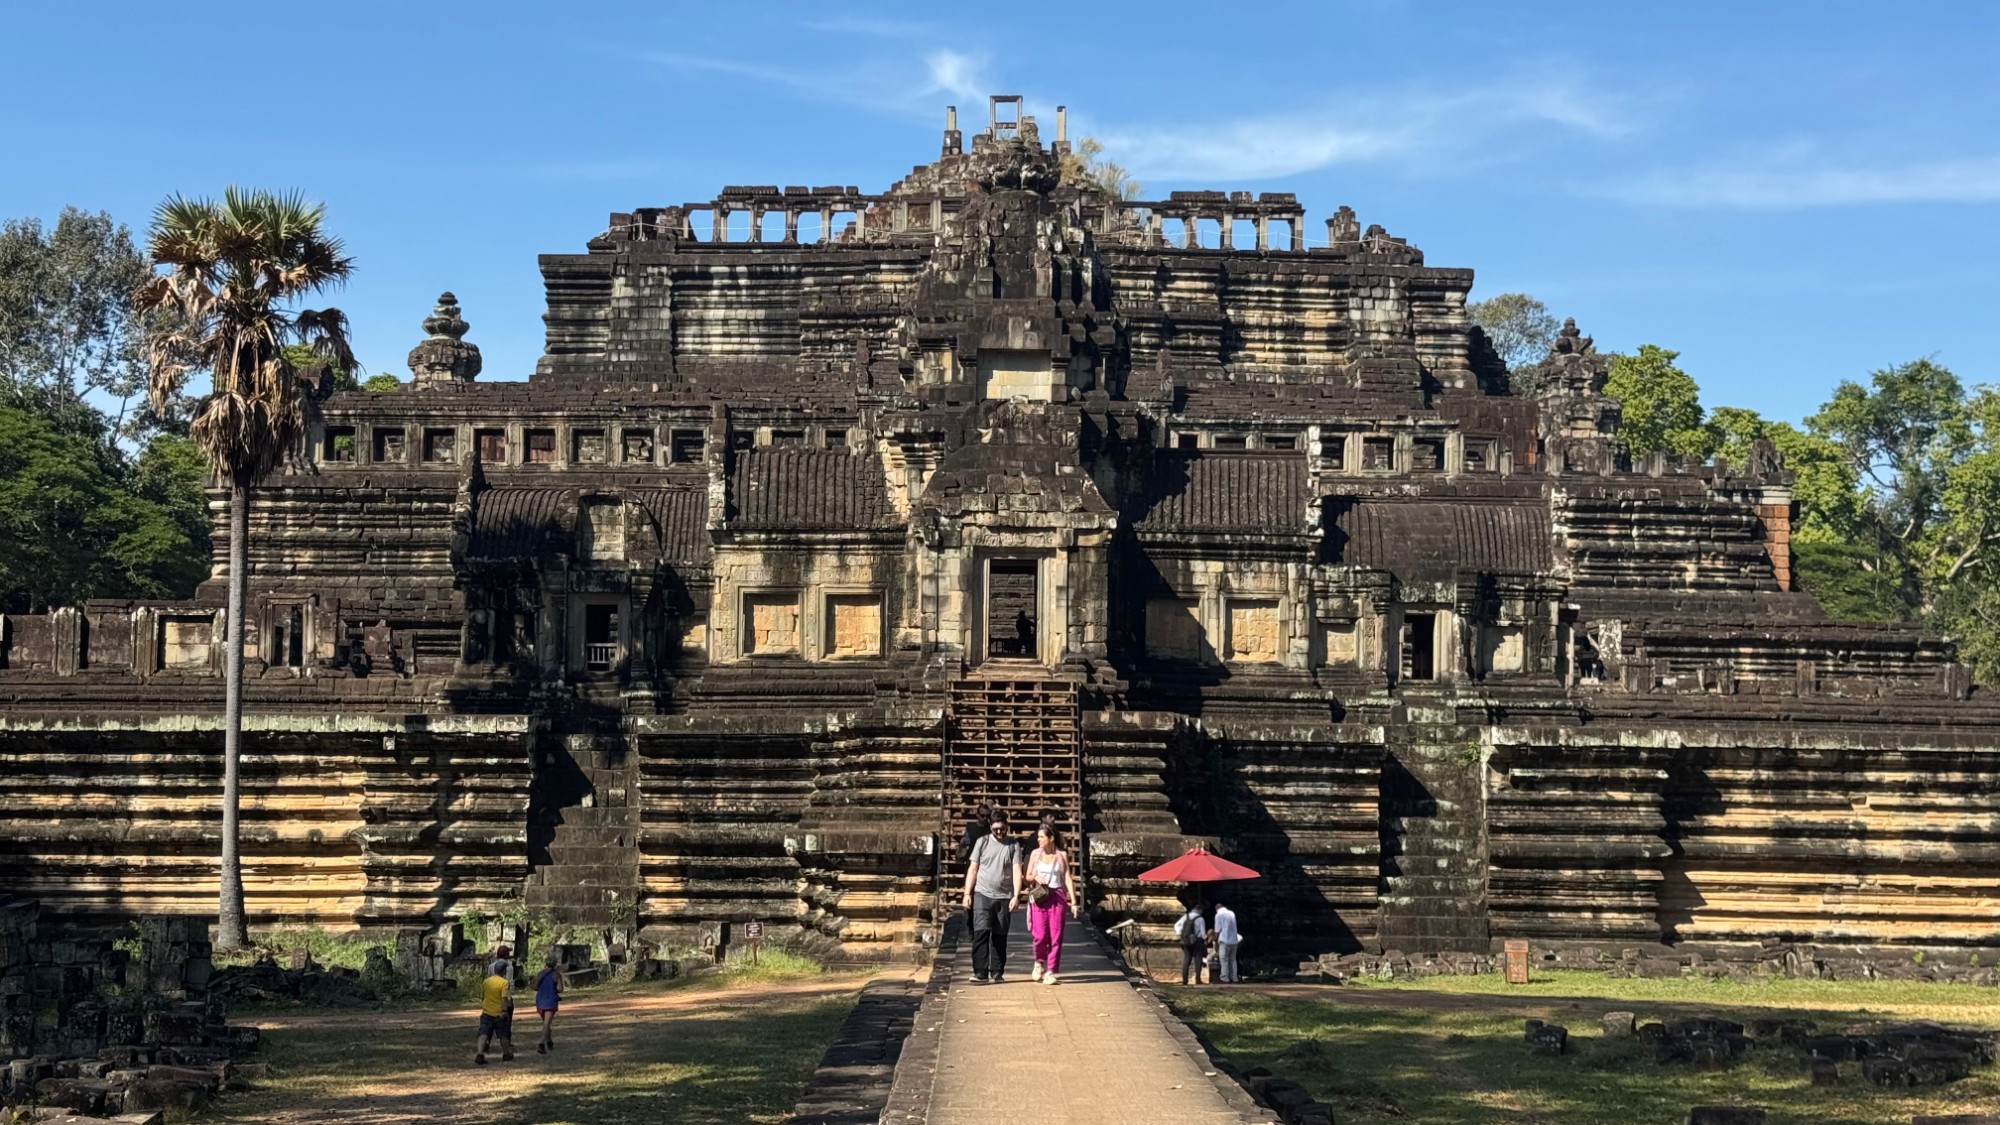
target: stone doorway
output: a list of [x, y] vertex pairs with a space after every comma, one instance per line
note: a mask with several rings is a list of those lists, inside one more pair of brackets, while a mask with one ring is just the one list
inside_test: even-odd
[[1039, 654], [1040, 607], [1039, 596], [1039, 562], [1033, 558], [996, 558], [989, 561], [986, 586], [986, 658], [991, 659], [1036, 660]]

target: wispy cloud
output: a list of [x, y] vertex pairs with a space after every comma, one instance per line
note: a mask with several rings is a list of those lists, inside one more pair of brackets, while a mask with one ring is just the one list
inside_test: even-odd
[[1565, 83], [1523, 78], [1450, 93], [1328, 98], [1325, 110], [1163, 126], [1103, 127], [1099, 135], [1138, 176], [1169, 180], [1214, 179], [1254, 180], [1296, 174], [1330, 166], [1393, 159], [1422, 162], [1443, 158], [1458, 160], [1483, 152], [1493, 152], [1536, 132], [1613, 140], [1637, 131], [1639, 120], [1631, 105]]
[[1685, 167], [1660, 168], [1631, 179], [1600, 184], [1595, 193], [1612, 199], [1652, 206], [1777, 210], [1914, 203], [2000, 203], [2000, 156], [1955, 157], [1897, 162], [1874, 158], [1841, 161], [1795, 148], [1775, 153]]
[[956, 51], [944, 49], [930, 53], [924, 60], [929, 81], [925, 93], [946, 93], [968, 102], [976, 101], [992, 90], [983, 74], [983, 61]]
[[913, 80], [911, 65], [891, 66], [879, 64], [841, 70], [779, 67], [741, 61], [734, 58], [676, 52], [646, 52], [638, 57], [666, 70], [723, 75], [787, 89], [808, 100], [850, 106], [899, 117], [928, 118], [940, 110], [939, 95], [948, 95], [969, 103], [984, 96], [981, 58], [942, 48], [923, 57], [918, 77]]
[[935, 25], [923, 21], [888, 20], [842, 14], [803, 22], [801, 26], [809, 30], [825, 33], [884, 39], [915, 39], [935, 34]]

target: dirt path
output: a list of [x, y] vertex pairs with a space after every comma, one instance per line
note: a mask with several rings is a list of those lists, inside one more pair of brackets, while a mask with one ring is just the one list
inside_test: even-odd
[[775, 1120], [774, 1107], [789, 1108], [792, 1089], [811, 1068], [868, 975], [844, 974], [716, 986], [707, 983], [575, 998], [565, 1003], [556, 1027], [557, 1051], [538, 1056], [539, 1026], [530, 1005], [516, 1014], [516, 1060], [473, 1066], [476, 1019], [459, 1010], [423, 1008], [370, 1012], [311, 1013], [269, 1012], [247, 1017], [265, 1030], [271, 1076], [256, 1089], [227, 1098], [204, 1119], [300, 1125], [339, 1122], [348, 1125], [496, 1125], [512, 1123]]

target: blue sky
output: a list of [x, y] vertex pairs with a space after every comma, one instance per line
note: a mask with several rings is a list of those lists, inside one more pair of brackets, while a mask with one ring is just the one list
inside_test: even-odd
[[137, 230], [167, 193], [215, 194], [228, 183], [299, 189], [320, 200], [360, 264], [355, 283], [332, 300], [350, 312], [364, 363], [397, 373], [437, 292], [456, 291], [492, 378], [526, 378], [542, 345], [538, 253], [579, 252], [613, 211], [711, 198], [723, 184], [853, 184], [876, 191], [936, 153], [945, 104], [957, 103], [969, 132], [983, 123], [986, 93], [1021, 93], [1047, 129], [1059, 102], [1154, 194], [1194, 187], [1297, 192], [1313, 237], [1342, 203], [1424, 248], [1431, 264], [1474, 267], [1480, 296], [1526, 290], [1612, 348], [1651, 342], [1681, 350], [1706, 399], [1794, 419], [1816, 408], [1839, 379], [1931, 354], [1973, 383], [2000, 379], [1990, 346], [2000, 249], [2000, 5], [1977, 3], [1448, 4], [1372, 0], [1280, 6], [652, 4], [38, 5], [9, 13], [10, 65], [0, 72], [0, 216], [55, 216], [66, 203], [108, 211]]

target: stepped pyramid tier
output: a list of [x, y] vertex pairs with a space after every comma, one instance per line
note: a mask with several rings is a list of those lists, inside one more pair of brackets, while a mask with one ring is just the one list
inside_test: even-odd
[[[1790, 478], [1768, 449], [1735, 466], [1633, 454], [1592, 340], [1568, 324], [1525, 395], [1466, 314], [1473, 279], [1341, 207], [1317, 230], [1292, 194], [1188, 190], [1145, 201], [1108, 195], [1013, 97], [995, 97], [983, 132], [946, 128], [940, 155], [889, 186], [730, 186], [712, 199], [619, 212], [576, 252], [544, 255], [546, 349], [525, 381], [486, 380], [457, 299], [442, 295], [409, 359], [415, 382], [391, 393], [323, 392], [297, 457], [253, 493], [243, 849], [251, 912], [259, 924], [430, 928], [516, 906], [664, 942], [726, 941], [737, 923], [858, 959], [921, 950], [950, 908], [964, 818], [991, 799], [1027, 828], [1046, 807], [1075, 839], [1090, 908], [1157, 941], [1177, 906], [1136, 874], [1200, 841], [1265, 875], [1215, 892], [1236, 906], [1252, 962], [1369, 949], [1478, 953], [1511, 936], [1577, 950], [1663, 946], [1768, 957], [1773, 944], [1961, 950], [1993, 941], [2000, 838], [2000, 711], [1943, 644], [1905, 629], [1832, 620], [1792, 582]], [[0, 620], [0, 883], [79, 919], [211, 908], [215, 885], [225, 543], [218, 526], [214, 576], [187, 602], [105, 602]]]

